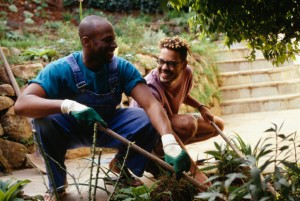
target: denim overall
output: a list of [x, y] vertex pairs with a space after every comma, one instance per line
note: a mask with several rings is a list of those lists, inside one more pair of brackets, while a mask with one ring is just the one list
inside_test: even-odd
[[[137, 145], [150, 152], [154, 146], [157, 139], [157, 133], [143, 109], [139, 108], [123, 108], [115, 109], [121, 100], [121, 93], [117, 94], [115, 89], [118, 85], [117, 59], [115, 56], [109, 66], [109, 78], [110, 92], [105, 94], [96, 94], [86, 89], [86, 83], [76, 61], [72, 55], [68, 55], [67, 61], [72, 69], [78, 91], [77, 96], [71, 99], [95, 109], [107, 123], [109, 128], [130, 141], [134, 141]], [[50, 159], [49, 162], [54, 179], [54, 183], [52, 185], [49, 177], [49, 184], [51, 189], [63, 190], [63, 186], [66, 181], [66, 167], [64, 163], [67, 149], [92, 145], [93, 128], [78, 124], [74, 117], [66, 114], [54, 114], [46, 117], [32, 120], [44, 152], [59, 163], [60, 167]], [[122, 160], [127, 150], [127, 146], [122, 144], [121, 142], [102, 132], [98, 131], [96, 145], [99, 147], [117, 148], [119, 151], [115, 157]], [[144, 156], [132, 150], [131, 149], [128, 156], [125, 165], [137, 176], [142, 176], [148, 159]]]

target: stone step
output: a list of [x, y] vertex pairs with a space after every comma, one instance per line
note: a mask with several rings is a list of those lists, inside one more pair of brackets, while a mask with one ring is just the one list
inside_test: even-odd
[[[224, 38], [220, 38], [220, 40], [214, 41], [214, 43], [219, 50], [227, 50], [229, 49], [227, 45], [225, 45], [224, 40]], [[247, 44], [245, 42], [241, 42], [237, 43], [238, 42], [234, 43], [230, 46], [230, 50], [238, 49], [247, 48]]]
[[[239, 59], [229, 60], [217, 61], [214, 63], [218, 66], [220, 73], [224, 72], [241, 71], [245, 71], [263, 69], [270, 69], [274, 68], [273, 64], [263, 58], [256, 58], [256, 60], [252, 62], [249, 61], [245, 59]], [[290, 62], [286, 62], [286, 63], [280, 65], [277, 67], [282, 67], [291, 65], [294, 63]]]
[[222, 113], [224, 115], [232, 114], [245, 113], [259, 112], [268, 111], [272, 111], [290, 109], [295, 109], [300, 108], [300, 93], [294, 93], [296, 94], [292, 94], [273, 96], [254, 98], [247, 98], [225, 101], [221, 103]]
[[300, 78], [300, 65], [292, 65], [294, 66], [280, 67], [269, 69], [261, 69], [245, 71], [228, 72], [220, 73], [222, 86], [240, 85], [247, 84], [262, 82], [268, 82], [284, 80]]
[[[227, 49], [229, 48], [224, 49], [220, 49], [214, 52], [214, 54], [216, 61], [228, 61], [238, 59], [246, 59], [246, 57], [250, 55], [251, 51], [249, 48], [243, 47], [239, 47], [237, 48], [233, 48]], [[263, 55], [261, 51], [257, 50], [255, 54], [256, 56], [256, 58], [263, 58]]]
[[283, 95], [286, 94], [300, 93], [300, 78], [296, 79], [279, 81], [267, 82], [252, 83], [248, 84], [236, 85], [220, 87], [221, 94], [223, 100], [230, 100], [244, 98], [255, 98], [269, 96]]

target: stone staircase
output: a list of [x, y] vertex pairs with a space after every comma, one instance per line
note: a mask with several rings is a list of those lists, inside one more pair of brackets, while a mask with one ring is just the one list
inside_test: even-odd
[[231, 50], [223, 48], [216, 52], [216, 63], [219, 68], [221, 75], [222, 84], [220, 88], [222, 100], [221, 103], [222, 114], [224, 115], [242, 113], [258, 112], [279, 110], [300, 108], [300, 65], [293, 62], [284, 64], [278, 67], [273, 66], [272, 63], [264, 59], [262, 53], [258, 52], [256, 56], [256, 60], [252, 62], [248, 62], [245, 58], [251, 51], [241, 44], [232, 45]]

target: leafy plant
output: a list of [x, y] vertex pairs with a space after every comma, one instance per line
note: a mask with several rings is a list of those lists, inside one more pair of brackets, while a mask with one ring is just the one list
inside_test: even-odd
[[0, 200], [5, 201], [21, 201], [25, 199], [22, 199], [22, 190], [26, 184], [30, 182], [30, 180], [25, 180], [15, 181], [11, 179], [5, 181], [1, 180], [0, 181]]
[[33, 60], [38, 59], [36, 58], [42, 59], [46, 61], [50, 61], [55, 58], [56, 58], [58, 54], [57, 54], [56, 50], [52, 49], [45, 49], [47, 50], [42, 49], [38, 49], [32, 48], [33, 49], [28, 49], [23, 52], [22, 55], [29, 60]]
[[[231, 138], [232, 141], [246, 157], [244, 159], [238, 158], [236, 154], [232, 151], [228, 145], [220, 145], [215, 143], [216, 150], [207, 151], [208, 154], [213, 156], [216, 160], [216, 163], [205, 168], [202, 170], [216, 170], [215, 174], [209, 178], [213, 184], [208, 192], [201, 193], [197, 198], [208, 200], [213, 200], [222, 195], [228, 200], [299, 200], [300, 196], [299, 173], [300, 173], [299, 162], [299, 158], [297, 154], [297, 147], [300, 147], [299, 141], [297, 141], [295, 132], [287, 135], [281, 133], [280, 130], [284, 124], [280, 126], [273, 124], [273, 126], [265, 132], [269, 133], [273, 133], [274, 135], [259, 141], [253, 149], [242, 140], [238, 135], [234, 138]], [[274, 171], [264, 175], [264, 179], [262, 179], [262, 174], [268, 166], [274, 167]], [[273, 185], [277, 193], [276, 195], [272, 194], [267, 188], [268, 185]], [[270, 157], [261, 164], [258, 162], [261, 157]]]
[[119, 189], [116, 195], [113, 196], [112, 200], [116, 201], [120, 200], [129, 201], [148, 201], [152, 200], [150, 196], [151, 190], [151, 188], [149, 188], [145, 185], [141, 185], [143, 186], [133, 187], [127, 187]]

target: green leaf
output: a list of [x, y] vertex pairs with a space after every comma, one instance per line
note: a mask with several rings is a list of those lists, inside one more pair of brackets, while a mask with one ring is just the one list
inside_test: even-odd
[[280, 151], [283, 151], [289, 148], [290, 147], [286, 145], [284, 146], [279, 148]]
[[132, 188], [132, 192], [136, 195], [141, 195], [148, 192], [148, 188], [144, 185], [143, 185], [141, 186], [140, 186]]
[[21, 181], [17, 181], [9, 186], [9, 187], [6, 193], [5, 201], [9, 201], [11, 199], [15, 198], [15, 196], [17, 196], [19, 192], [20, 192], [24, 185], [32, 181], [28, 180], [23, 180]]
[[275, 132], [277, 131], [273, 128], [270, 128], [264, 131], [265, 132]]
[[281, 161], [284, 165], [294, 172], [298, 174], [300, 174], [300, 170], [299, 166], [295, 163], [285, 161]]
[[26, 201], [24, 199], [20, 198], [14, 198], [10, 201]]
[[0, 191], [0, 200], [3, 201], [5, 197], [5, 193], [1, 190]]
[[194, 198], [199, 199], [203, 199], [218, 200], [215, 198], [220, 197], [221, 197], [221, 194], [218, 192], [204, 192], [202, 193], [197, 194], [199, 195], [194, 196]]
[[230, 173], [232, 174], [227, 174], [226, 177], [229, 178], [225, 180], [224, 187], [228, 189], [232, 182], [236, 179], [242, 179], [247, 178], [244, 174], [240, 173]]

